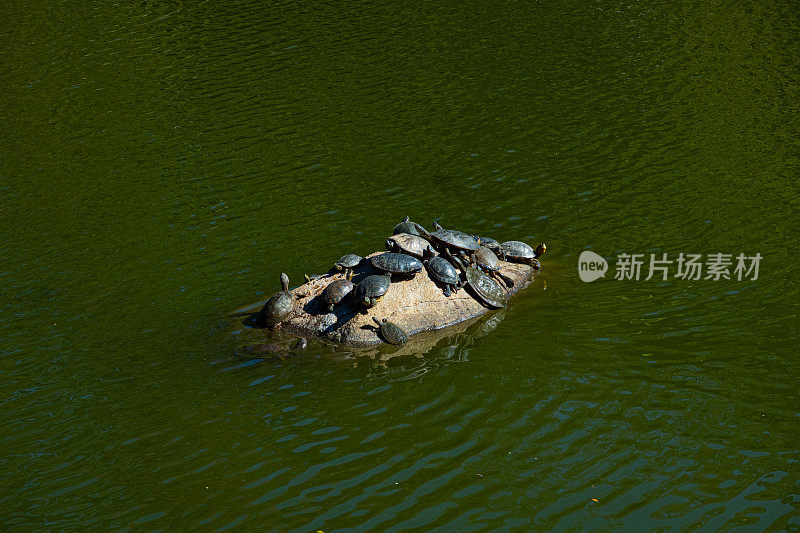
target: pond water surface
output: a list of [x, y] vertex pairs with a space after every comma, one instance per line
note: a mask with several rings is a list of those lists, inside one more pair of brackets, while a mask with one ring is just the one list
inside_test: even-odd
[[[800, 157], [797, 5], [792, 3], [567, 3], [268, 4], [247, 2], [76, 4], [45, 1], [7, 4], [1, 24], [0, 145], [0, 399], [3, 411], [0, 435], [0, 523], [3, 529], [255, 529], [289, 531], [514, 530], [779, 530], [800, 528], [797, 242]], [[503, 312], [439, 342], [424, 356], [376, 361], [314, 345], [296, 357], [258, 359], [242, 354], [227, 313], [276, 291], [281, 270], [296, 283], [347, 252], [367, 253], [382, 247], [386, 235], [404, 215], [494, 237], [548, 243], [541, 277]], [[614, 260], [621, 253], [762, 255], [758, 278], [614, 280]], [[589, 284], [578, 279], [578, 255], [588, 248], [613, 261], [605, 278]]]

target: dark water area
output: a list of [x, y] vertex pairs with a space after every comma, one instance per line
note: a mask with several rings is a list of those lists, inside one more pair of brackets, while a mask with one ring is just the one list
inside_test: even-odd
[[[161, 529], [317, 531], [630, 530], [780, 531], [800, 529], [800, 419], [797, 261], [800, 158], [800, 12], [792, 2], [653, 5], [602, 3], [367, 4], [161, 3], [7, 3], [0, 24], [0, 222], [0, 403], [0, 526], [4, 529]], [[259, 359], [243, 353], [227, 313], [276, 291], [282, 270], [298, 285], [304, 273], [324, 272], [344, 252], [374, 252], [404, 215], [494, 237], [548, 243], [541, 276], [502, 312], [443, 339], [421, 357], [376, 360], [314, 344], [297, 356]], [[614, 260], [621, 253], [762, 255], [758, 278], [615, 280]], [[588, 284], [578, 278], [578, 255], [589, 249], [612, 261], [607, 277]]]

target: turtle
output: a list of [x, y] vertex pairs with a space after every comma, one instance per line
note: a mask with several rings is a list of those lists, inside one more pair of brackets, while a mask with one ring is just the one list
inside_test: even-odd
[[375, 268], [391, 273], [413, 276], [424, 267], [422, 263], [418, 258], [409, 255], [391, 252], [387, 252], [371, 257], [370, 261]]
[[467, 282], [472, 291], [479, 301], [489, 308], [505, 308], [505, 292], [496, 281], [487, 274], [472, 266], [468, 266], [465, 270]]
[[488, 237], [478, 236], [473, 237], [478, 241], [479, 245], [484, 246], [494, 252], [498, 252], [500, 248], [500, 243], [494, 239]]
[[472, 257], [477, 267], [486, 272], [493, 277], [500, 279], [508, 287], [513, 287], [515, 281], [500, 272], [500, 261], [494, 252], [485, 246], [480, 246], [478, 250], [475, 251]]
[[418, 235], [404, 233], [400, 233], [387, 238], [386, 243], [387, 250], [394, 252], [403, 253], [420, 258], [432, 257], [435, 253], [429, 241]]
[[272, 357], [279, 357], [291, 355], [295, 352], [305, 349], [307, 346], [307, 340], [301, 337], [290, 350], [286, 344], [270, 343], [260, 343], [243, 346], [241, 350], [246, 353], [255, 354], [261, 358]]
[[294, 308], [295, 299], [289, 291], [289, 278], [285, 273], [281, 273], [280, 280], [281, 280], [282, 290], [271, 297], [259, 312], [256, 317], [256, 324], [261, 327], [265, 327], [273, 329], [281, 322], [289, 316]]
[[498, 256], [505, 261], [510, 261], [533, 265], [538, 267], [538, 258], [545, 252], [546, 248], [545, 244], [540, 244], [535, 250], [529, 245], [520, 241], [506, 241], [501, 244]]
[[340, 279], [332, 282], [324, 289], [321, 295], [322, 302], [326, 306], [325, 310], [329, 313], [333, 311], [334, 305], [338, 303], [353, 290], [354, 284], [348, 279]]
[[408, 334], [400, 327], [384, 318], [380, 320], [374, 316], [373, 319], [378, 326], [380, 335], [386, 343], [397, 345], [404, 345], [409, 339]]
[[343, 256], [336, 262], [334, 266], [336, 270], [340, 271], [344, 271], [346, 279], [351, 279], [353, 275], [353, 269], [359, 266], [359, 265], [363, 259], [362, 257], [355, 254], [348, 254]]
[[410, 221], [410, 217], [406, 216], [403, 221], [396, 225], [393, 232], [394, 235], [405, 233], [418, 236], [427, 234], [428, 232], [420, 225], [414, 222]]
[[430, 278], [444, 286], [444, 294], [447, 298], [451, 295], [451, 291], [456, 293], [460, 288], [461, 282], [457, 269], [448, 261], [439, 255], [423, 262], [427, 268]]
[[429, 234], [429, 240], [441, 248], [451, 250], [461, 255], [472, 252], [478, 249], [479, 245], [476, 239], [472, 236], [463, 232], [445, 229], [436, 222], [434, 224], [435, 232]]
[[386, 294], [391, 284], [390, 278], [386, 275], [370, 275], [363, 280], [355, 287], [355, 295], [358, 302], [366, 307], [372, 307]]

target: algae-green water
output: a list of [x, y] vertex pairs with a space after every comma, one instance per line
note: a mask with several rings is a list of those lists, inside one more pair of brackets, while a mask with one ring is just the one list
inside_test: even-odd
[[[621, 2], [454, 3], [58, 2], [5, 3], [0, 24], [0, 295], [0, 470], [0, 524], [3, 530], [582, 531], [780, 531], [800, 528], [800, 417], [797, 272], [800, 14], [794, 2], [629, 3]], [[304, 273], [323, 273], [343, 253], [375, 251], [403, 216], [497, 238], [548, 243], [541, 276], [501, 313], [442, 340], [422, 356], [374, 361], [313, 344], [303, 354], [257, 358], [242, 352], [228, 313], [277, 291], [282, 270], [298, 285]], [[740, 279], [662, 279], [616, 280], [618, 255], [761, 254], [760, 271]], [[605, 277], [587, 284], [578, 277], [578, 255], [588, 249], [610, 261]]]

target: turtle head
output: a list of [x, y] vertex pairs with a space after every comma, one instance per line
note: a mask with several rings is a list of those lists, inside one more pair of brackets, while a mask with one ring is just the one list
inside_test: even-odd
[[287, 274], [282, 272], [280, 278], [282, 289], [284, 291], [288, 291], [289, 287], [289, 279], [287, 275]]
[[[373, 316], [372, 318], [375, 323], [380, 326], [383, 323], [377, 317]], [[385, 319], [384, 320], [385, 322]]]
[[433, 224], [434, 229], [437, 231], [441, 230], [444, 228], [436, 221], [434, 221]]
[[390, 237], [385, 241], [385, 245], [386, 249], [390, 251], [394, 250], [395, 246], [395, 241]]
[[542, 242], [535, 250], [534, 254], [535, 258], [538, 258], [545, 253], [546, 249], [546, 245]]
[[410, 217], [409, 216], [405, 216], [405, 217], [402, 222], [408, 222], [410, 221]]

